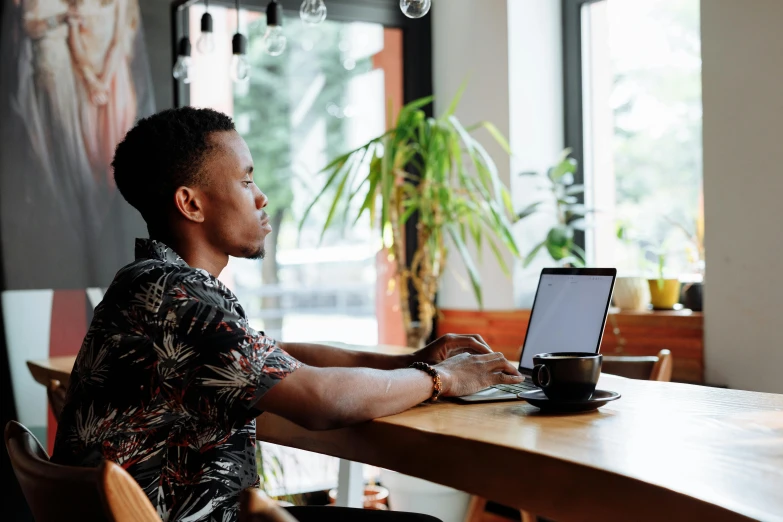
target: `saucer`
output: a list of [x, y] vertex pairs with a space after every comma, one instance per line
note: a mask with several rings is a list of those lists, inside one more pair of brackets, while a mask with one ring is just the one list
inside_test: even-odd
[[536, 390], [518, 393], [517, 397], [525, 400], [532, 405], [544, 411], [551, 412], [581, 412], [593, 410], [605, 405], [607, 402], [615, 400], [621, 397], [620, 393], [598, 389], [593, 392], [591, 398], [585, 400], [571, 401], [557, 401], [547, 398], [542, 390]]

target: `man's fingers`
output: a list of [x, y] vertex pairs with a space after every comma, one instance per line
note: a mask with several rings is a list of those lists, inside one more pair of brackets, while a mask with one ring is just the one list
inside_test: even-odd
[[495, 384], [516, 384], [520, 383], [524, 381], [524, 376], [520, 375], [512, 375], [507, 373], [500, 372], [492, 374], [495, 379]]
[[513, 365], [506, 359], [501, 354], [500, 358], [491, 360], [491, 368], [495, 371], [500, 371], [507, 374], [517, 376], [521, 375], [516, 367]]
[[506, 360], [503, 354], [499, 352], [489, 352], [491, 353], [480, 354], [475, 356], [479, 362], [486, 363], [494, 365], [498, 364], [499, 360], [500, 361]]
[[471, 334], [467, 336], [472, 338], [481, 345], [485, 347], [489, 352], [492, 352], [492, 350], [488, 343], [483, 339], [481, 335], [477, 334]]
[[493, 351], [480, 335], [474, 334], [468, 335], [456, 334], [452, 334], [447, 336], [445, 340], [448, 353], [452, 356], [461, 353], [483, 354], [492, 353]]
[[452, 351], [456, 351], [460, 353], [487, 354], [494, 353], [486, 344], [481, 343], [472, 337], [468, 336], [464, 336], [463, 338], [456, 341], [453, 346]]

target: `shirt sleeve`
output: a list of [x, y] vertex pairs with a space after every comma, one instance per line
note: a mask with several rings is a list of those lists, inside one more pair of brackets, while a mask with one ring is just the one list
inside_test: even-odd
[[275, 341], [250, 327], [242, 309], [233, 293], [211, 276], [199, 271], [179, 279], [169, 287], [161, 312], [164, 349], [177, 353], [177, 359], [182, 361], [182, 371], [173, 373], [169, 383], [172, 391], [181, 395], [183, 408], [200, 416], [219, 417], [229, 416], [233, 420], [242, 420], [260, 413], [254, 406], [263, 395], [299, 367], [301, 363], [277, 346]]

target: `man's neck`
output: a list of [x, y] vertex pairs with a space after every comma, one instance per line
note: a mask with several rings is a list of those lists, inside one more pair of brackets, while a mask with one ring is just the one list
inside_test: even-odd
[[228, 263], [229, 256], [224, 253], [216, 251], [214, 248], [204, 242], [198, 241], [165, 242], [172, 249], [191, 267], [203, 269], [213, 276], [217, 278]]

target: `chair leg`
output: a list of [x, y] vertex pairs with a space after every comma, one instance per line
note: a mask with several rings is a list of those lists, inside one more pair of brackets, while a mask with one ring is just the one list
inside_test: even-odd
[[487, 503], [487, 499], [479, 496], [473, 495], [471, 497], [469, 505], [466, 513], [465, 522], [480, 522], [485, 509]]
[[521, 520], [521, 522], [536, 522], [538, 518], [534, 515], [526, 511], [522, 510], [520, 510]]

